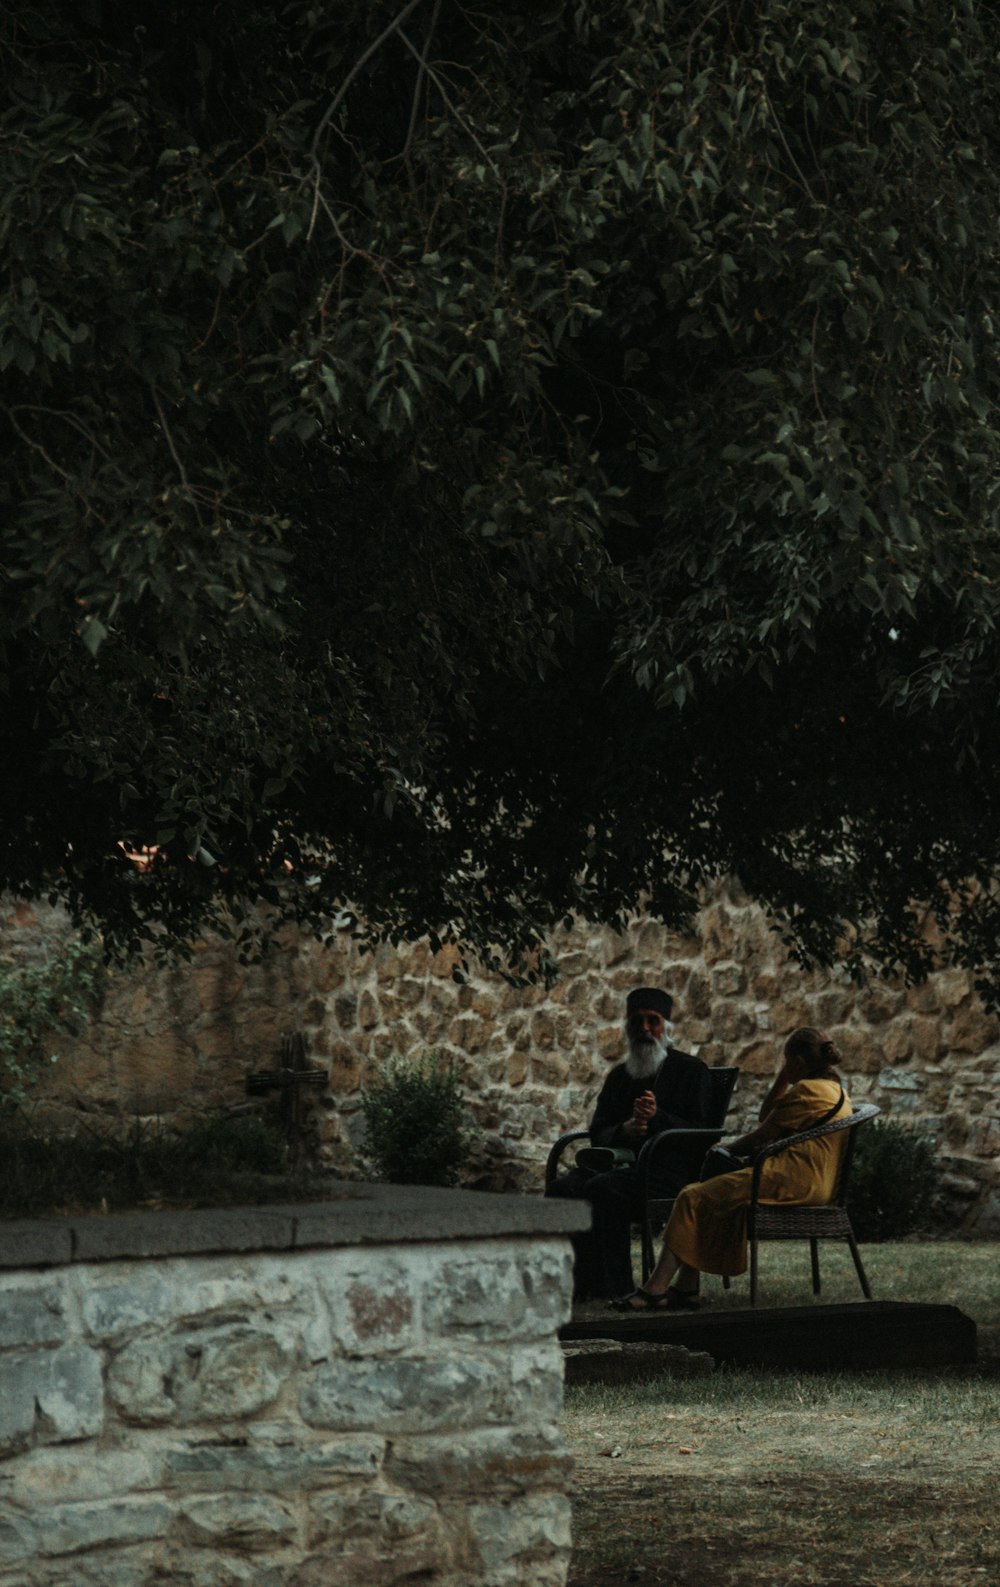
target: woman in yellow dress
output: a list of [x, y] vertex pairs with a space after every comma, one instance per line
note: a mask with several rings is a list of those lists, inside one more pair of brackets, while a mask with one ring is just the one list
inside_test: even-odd
[[[665, 1229], [660, 1257], [644, 1286], [611, 1302], [618, 1310], [637, 1311], [696, 1307], [700, 1271], [732, 1277], [747, 1270], [747, 1209], [750, 1199], [752, 1167], [745, 1167], [685, 1187], [678, 1195]], [[762, 1104], [757, 1128], [727, 1147], [734, 1156], [753, 1156], [762, 1146], [848, 1114], [852, 1107], [834, 1066], [841, 1058], [832, 1041], [821, 1031], [805, 1026], [794, 1031], [784, 1046], [783, 1063]], [[793, 1146], [764, 1162], [759, 1197], [760, 1204], [822, 1204], [832, 1199], [847, 1132], [838, 1132]]]

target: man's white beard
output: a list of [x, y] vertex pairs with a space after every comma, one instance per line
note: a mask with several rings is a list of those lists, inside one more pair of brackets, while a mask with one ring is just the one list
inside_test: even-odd
[[666, 1040], [646, 1039], [630, 1039], [628, 1053], [625, 1059], [625, 1066], [628, 1074], [635, 1080], [651, 1078], [665, 1055], [667, 1048]]

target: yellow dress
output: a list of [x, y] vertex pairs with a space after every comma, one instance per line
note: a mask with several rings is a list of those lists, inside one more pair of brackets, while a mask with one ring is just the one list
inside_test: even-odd
[[[703, 1272], [729, 1276], [741, 1275], [747, 1268], [747, 1210], [753, 1169], [747, 1168], [686, 1186], [678, 1195], [664, 1232], [664, 1244], [683, 1262]], [[759, 1201], [764, 1204], [822, 1204], [832, 1197], [848, 1131], [797, 1144], [764, 1163]], [[827, 1079], [804, 1079], [791, 1086], [767, 1116], [787, 1134], [802, 1132], [823, 1119], [838, 1100], [840, 1083]], [[852, 1104], [845, 1092], [841, 1106], [826, 1122], [850, 1112]]]

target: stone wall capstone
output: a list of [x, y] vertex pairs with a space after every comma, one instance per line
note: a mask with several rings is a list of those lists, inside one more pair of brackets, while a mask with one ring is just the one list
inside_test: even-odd
[[[554, 933], [549, 948], [560, 975], [552, 987], [515, 988], [476, 967], [462, 985], [452, 979], [458, 956], [447, 947], [434, 954], [425, 941], [363, 953], [345, 928], [329, 947], [288, 932], [262, 963], [241, 966], [233, 946], [217, 940], [196, 941], [189, 962], [111, 972], [94, 1020], [81, 1038], [54, 1041], [60, 1062], [41, 1078], [36, 1101], [59, 1123], [85, 1115], [158, 1117], [172, 1123], [215, 1108], [244, 1105], [246, 1074], [277, 1064], [281, 1033], [301, 1030], [308, 1040], [309, 1062], [329, 1071], [329, 1088], [316, 1097], [313, 1118], [318, 1155], [331, 1171], [356, 1175], [363, 1134], [359, 1095], [367, 1079], [388, 1061], [431, 1050], [457, 1066], [476, 1143], [473, 1183], [484, 1188], [538, 1190], [547, 1147], [562, 1130], [585, 1124], [608, 1065], [622, 1056], [624, 994], [635, 984], [660, 984], [675, 995], [676, 1042], [711, 1063], [738, 1064], [742, 1071], [731, 1118], [736, 1129], [751, 1123], [788, 1033], [798, 1024], [820, 1025], [838, 1042], [851, 1095], [878, 1103], [886, 1116], [917, 1124], [935, 1138], [944, 1169], [943, 1220], [947, 1226], [981, 1234], [1000, 1233], [1000, 1023], [981, 1004], [969, 973], [949, 968], [918, 987], [880, 979], [858, 987], [841, 971], [806, 973], [791, 961], [761, 910], [731, 881], [706, 897], [692, 933], [685, 935], [641, 919], [625, 934], [577, 922]], [[29, 962], [52, 951], [70, 927], [54, 908], [11, 903], [0, 918], [0, 956]]]

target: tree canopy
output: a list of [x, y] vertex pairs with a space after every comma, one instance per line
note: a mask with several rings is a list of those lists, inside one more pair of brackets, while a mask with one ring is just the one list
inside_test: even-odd
[[[616, 920], [644, 897], [654, 915], [680, 920], [702, 881], [728, 870], [782, 919], [801, 953], [921, 973], [935, 950], [998, 974], [998, 378], [1000, 17], [984, 0], [925, 7], [914, 0], [617, 0], [341, 0], [340, 4], [9, 0], [0, 19], [0, 232], [6, 264], [0, 305], [4, 774], [0, 787], [0, 884], [28, 896], [51, 891], [126, 947], [158, 925], [180, 936], [219, 909], [257, 900], [320, 927], [348, 901], [388, 935], [453, 932], [482, 949], [520, 950], [569, 909]], [[125, 852], [156, 849], [143, 870]]]

